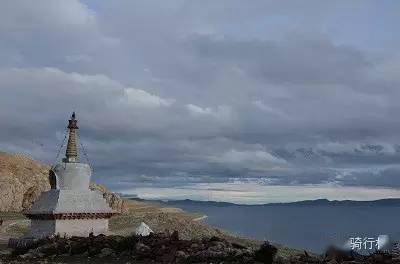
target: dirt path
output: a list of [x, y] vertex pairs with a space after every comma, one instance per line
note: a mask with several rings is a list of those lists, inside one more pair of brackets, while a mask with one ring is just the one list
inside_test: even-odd
[[10, 237], [20, 236], [23, 232], [22, 231], [25, 227], [29, 226], [30, 221], [26, 219], [15, 219], [11, 220], [4, 220], [2, 226], [0, 226], [0, 244], [7, 244]]
[[19, 220], [4, 220], [2, 225], [0, 227], [0, 250], [6, 249], [8, 244], [8, 241], [10, 237], [10, 235], [6, 232], [10, 225], [17, 224], [15, 223]]

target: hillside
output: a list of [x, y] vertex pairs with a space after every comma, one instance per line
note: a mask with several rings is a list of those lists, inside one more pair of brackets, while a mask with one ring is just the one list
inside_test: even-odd
[[[30, 208], [35, 200], [39, 197], [42, 192], [50, 189], [49, 176], [49, 171], [50, 167], [39, 162], [26, 155], [9, 153], [0, 151], [0, 193], [2, 194], [0, 197], [0, 211], [5, 212], [21, 212], [22, 210]], [[116, 210], [121, 212], [126, 210], [125, 201], [115, 194], [109, 191], [103, 186], [92, 182], [90, 186], [91, 189], [100, 191], [111, 207]]]
[[[388, 199], [370, 200], [365, 201], [347, 200], [330, 200], [326, 199], [306, 200], [293, 202], [279, 203], [253, 204], [239, 204], [227, 202], [209, 201], [197, 201], [188, 199], [182, 200], [161, 201], [159, 202], [167, 205], [182, 206], [191, 205], [197, 205], [219, 207], [227, 207], [231, 206], [242, 207], [253, 207], [260, 208], [264, 207], [287, 206], [309, 206], [307, 207], [316, 206], [342, 206], [346, 207], [359, 206], [370, 206], [393, 207], [400, 207], [400, 198], [386, 198]], [[132, 198], [135, 200], [141, 200], [136, 198]]]
[[50, 189], [50, 185], [48, 179], [48, 175], [49, 167], [40, 163], [25, 155], [17, 154], [12, 154], [4, 152], [0, 152], [0, 193], [2, 194], [0, 197], [0, 211], [20, 211], [29, 208], [36, 199], [37, 199], [41, 192]]

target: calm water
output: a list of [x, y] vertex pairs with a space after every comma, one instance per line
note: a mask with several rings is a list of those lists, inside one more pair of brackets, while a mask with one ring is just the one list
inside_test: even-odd
[[264, 239], [282, 244], [290, 247], [309, 250], [320, 253], [324, 251], [330, 244], [344, 241], [351, 237], [373, 237], [377, 238], [378, 235], [389, 235], [392, 240], [400, 240], [400, 207], [388, 206], [373, 207], [369, 206], [268, 206], [220, 206], [205, 204], [190, 204], [188, 205], [180, 204], [176, 206], [188, 211], [204, 213], [209, 217], [204, 220], [210, 224], [228, 230], [237, 234], [259, 239]]

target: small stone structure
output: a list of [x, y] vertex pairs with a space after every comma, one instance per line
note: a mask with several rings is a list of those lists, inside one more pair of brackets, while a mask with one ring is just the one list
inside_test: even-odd
[[91, 167], [87, 164], [79, 163], [78, 159], [77, 142], [77, 121], [73, 112], [68, 126], [69, 134], [66, 155], [62, 162], [54, 167], [51, 171], [50, 176], [51, 190], [42, 193], [38, 200], [34, 203], [30, 210], [26, 211], [25, 214], [31, 221], [31, 226], [30, 233], [25, 237], [34, 238], [38, 238], [56, 234], [70, 236], [89, 236], [90, 233], [97, 234], [104, 234], [108, 233], [108, 226], [109, 218], [118, 212], [111, 209], [99, 191], [90, 191], [89, 186], [91, 174]]
[[153, 234], [153, 232], [149, 226], [143, 222], [141, 222], [141, 224], [136, 228], [135, 233], [136, 235], [141, 236], [149, 236], [152, 232]]

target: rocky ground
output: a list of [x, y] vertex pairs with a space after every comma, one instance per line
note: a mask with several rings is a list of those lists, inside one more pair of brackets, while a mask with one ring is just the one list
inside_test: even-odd
[[337, 264], [341, 263], [352, 264], [372, 263], [377, 264], [400, 263], [400, 257], [386, 253], [378, 253], [368, 256], [363, 256], [350, 252], [341, 251], [333, 248], [328, 250], [323, 256], [310, 255], [306, 252], [290, 256], [285, 258], [276, 254], [280, 250], [267, 242], [256, 248], [248, 247], [239, 243], [231, 242], [226, 239], [214, 236], [209, 238], [185, 240], [179, 237], [179, 232], [175, 231], [171, 233], [158, 233], [143, 237], [134, 235], [126, 236], [91, 236], [86, 238], [78, 237], [65, 238], [56, 236], [34, 241], [29, 246], [21, 246], [10, 253], [0, 252], [0, 263], [119, 263], [240, 263], [258, 263], [295, 264], [316, 263]]
[[[215, 237], [199, 239], [185, 240], [180, 239], [177, 231], [170, 233], [159, 233], [144, 237], [134, 235], [128, 236], [106, 236], [102, 235], [87, 237], [89, 238], [75, 237], [70, 238], [54, 237], [35, 241], [33, 245], [14, 250], [12, 254], [4, 257], [4, 261], [26, 261], [30, 260], [47, 259], [55, 261], [60, 257], [65, 260], [68, 256], [75, 257], [79, 256], [82, 259], [92, 259], [103, 260], [106, 258], [110, 261], [117, 261], [121, 262], [126, 261], [152, 263], [216, 263], [223, 261], [230, 263], [253, 263], [256, 255], [254, 250], [239, 244], [229, 242], [225, 239]], [[272, 261], [273, 254], [278, 250], [270, 245], [265, 245], [262, 252], [257, 255], [259, 259], [268, 258]]]

